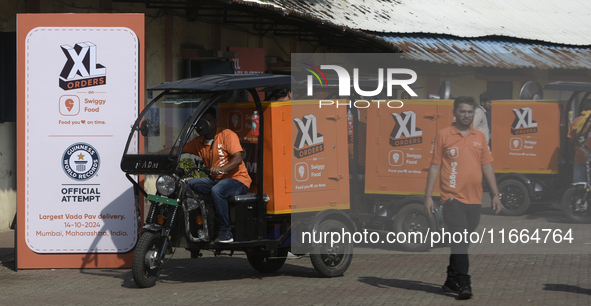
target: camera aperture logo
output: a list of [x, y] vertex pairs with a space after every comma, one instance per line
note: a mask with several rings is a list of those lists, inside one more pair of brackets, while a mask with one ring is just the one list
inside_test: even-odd
[[106, 67], [97, 62], [97, 46], [91, 42], [79, 42], [73, 47], [66, 45], [62, 45], [60, 46], [65, 55], [67, 60], [60, 74], [59, 85], [63, 90], [70, 90], [102, 85], [106, 85]]
[[[313, 70], [305, 68], [305, 70], [313, 74], [319, 82], [322, 88], [323, 87], [328, 87], [328, 83], [326, 78], [323, 72], [317, 67], [313, 65], [305, 63], [302, 64], [309, 66], [315, 70]], [[311, 76], [308, 76], [308, 96], [311, 96], [310, 91], [312, 90], [310, 89], [312, 82]], [[323, 84], [322, 80], [323, 78], [324, 82]], [[322, 79], [319, 77], [322, 76]]]
[[84, 181], [89, 179], [96, 175], [100, 166], [100, 158], [96, 149], [88, 143], [75, 143], [68, 147], [65, 151], [62, 158], [62, 168], [67, 176], [74, 180], [80, 181]]

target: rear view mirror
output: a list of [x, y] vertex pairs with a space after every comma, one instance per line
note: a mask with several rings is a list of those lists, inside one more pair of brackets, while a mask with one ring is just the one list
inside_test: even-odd
[[146, 137], [148, 135], [149, 129], [149, 125], [148, 121], [144, 120], [145, 121], [142, 121], [140, 125], [139, 130], [142, 136]]

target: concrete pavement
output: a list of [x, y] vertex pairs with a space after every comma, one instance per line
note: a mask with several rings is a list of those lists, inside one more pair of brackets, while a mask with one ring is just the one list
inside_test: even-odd
[[[148, 289], [138, 289], [133, 282], [130, 269], [68, 269], [22, 270], [15, 272], [12, 251], [14, 231], [0, 232], [0, 305], [257, 305], [455, 305], [461, 303], [467, 305], [591, 305], [591, 254], [522, 254], [475, 254], [470, 257], [474, 296], [473, 300], [457, 301], [455, 295], [443, 292], [440, 287], [444, 280], [448, 257], [446, 248], [434, 249], [427, 253], [356, 254], [350, 267], [343, 277], [323, 278], [316, 273], [308, 257], [289, 259], [279, 273], [261, 274], [250, 267], [244, 254], [239, 252], [232, 257], [215, 257], [209, 252], [203, 252], [203, 258], [191, 259], [187, 251], [179, 249], [165, 265], [157, 285]], [[545, 226], [545, 222], [555, 222], [560, 219], [560, 211], [543, 211], [521, 217], [483, 215], [481, 227], [494, 222], [497, 227], [506, 224], [534, 222], [535, 226]]]

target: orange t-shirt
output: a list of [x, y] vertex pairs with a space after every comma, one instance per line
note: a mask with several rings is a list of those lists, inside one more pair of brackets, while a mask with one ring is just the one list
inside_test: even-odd
[[453, 198], [461, 202], [468, 204], [481, 204], [482, 196], [482, 166], [493, 161], [485, 136], [482, 132], [472, 127], [468, 135], [463, 137], [454, 124], [439, 131], [436, 136], [429, 161], [433, 164], [441, 165], [440, 180], [441, 198], [444, 203], [448, 198]]
[[[223, 129], [218, 127], [213, 141], [211, 145], [206, 141], [204, 136], [197, 137], [186, 143], [183, 149], [183, 153], [190, 153], [201, 157], [207, 167], [211, 167], [214, 165], [221, 167], [229, 163], [229, 159], [233, 154], [244, 151], [243, 150], [238, 137], [234, 132], [228, 129]], [[236, 168], [226, 174], [212, 176], [216, 179], [221, 179], [230, 178], [235, 179], [241, 182], [249, 188], [252, 181], [247, 171], [247, 170], [243, 160], [242, 163]]]
[[[582, 151], [577, 147], [575, 145], [574, 150], [575, 148], [574, 163], [581, 164], [585, 165], [586, 161], [586, 157], [583, 151]], [[575, 118], [570, 126], [570, 129], [568, 134], [568, 138], [573, 138], [573, 140], [576, 136], [576, 132], [573, 128], [576, 123], [585, 118], [585, 116], [580, 116], [576, 118]], [[585, 145], [590, 148], [591, 148], [591, 132], [590, 132], [585, 142]]]

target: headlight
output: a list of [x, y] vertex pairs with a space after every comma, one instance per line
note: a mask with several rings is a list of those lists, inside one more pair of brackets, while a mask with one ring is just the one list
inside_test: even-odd
[[173, 176], [167, 175], [162, 175], [157, 179], [156, 184], [156, 188], [157, 190], [161, 195], [168, 196], [174, 193], [176, 186], [176, 180]]

